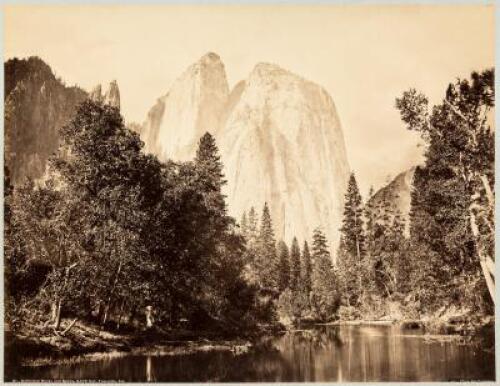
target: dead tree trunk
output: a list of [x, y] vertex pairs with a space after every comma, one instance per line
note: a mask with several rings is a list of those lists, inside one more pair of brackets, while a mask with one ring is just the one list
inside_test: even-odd
[[51, 305], [51, 311], [50, 324], [51, 322], [54, 326], [57, 318], [57, 310], [58, 308], [57, 301], [53, 301]]
[[470, 210], [470, 220], [472, 233], [474, 237], [479, 256], [479, 260], [483, 275], [485, 279], [491, 299], [495, 304], [495, 284], [493, 280], [494, 274], [492, 276], [491, 272], [494, 272], [494, 264], [490, 257], [485, 254], [481, 245], [479, 241], [479, 230], [476, 221], [476, 217], [472, 210]]
[[60, 298], [56, 306], [56, 310], [54, 324], [54, 329], [58, 330], [60, 328], [61, 322], [61, 315], [62, 301]]
[[494, 304], [495, 302], [495, 284], [492, 277], [486, 264], [486, 259], [484, 258], [480, 255], [480, 263], [483, 273], [483, 275], [485, 278], [489, 293], [493, 302]]
[[[469, 208], [471, 229], [472, 231], [479, 257], [480, 265], [493, 303], [495, 303], [495, 285], [493, 279], [495, 275], [491, 275], [488, 265], [494, 264], [489, 257], [484, 252], [483, 248], [480, 244], [480, 236], [478, 227], [476, 221], [476, 217], [473, 211], [473, 207], [478, 207], [478, 205], [474, 203], [474, 197], [480, 197], [480, 192], [476, 192], [471, 196], [473, 203]], [[488, 201], [489, 209], [493, 212], [495, 207], [494, 200], [494, 194], [490, 186], [488, 179], [486, 175], [473, 172], [466, 172], [466, 169], [462, 161], [462, 153], [460, 153], [461, 173], [465, 183], [468, 184], [473, 179], [477, 177], [482, 183]], [[446, 99], [445, 102], [452, 110], [459, 117], [470, 125], [469, 120], [449, 102]], [[478, 142], [475, 127], [471, 127], [472, 142], [476, 147]], [[487, 106], [484, 112], [483, 125], [486, 121], [489, 107]], [[494, 233], [494, 227], [489, 226], [490, 230]], [[485, 223], [488, 223], [487, 218]]]

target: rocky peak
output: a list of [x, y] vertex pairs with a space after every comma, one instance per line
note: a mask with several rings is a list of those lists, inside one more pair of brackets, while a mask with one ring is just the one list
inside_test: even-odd
[[116, 108], [120, 109], [120, 94], [117, 82], [118, 81], [115, 80], [111, 81], [108, 87], [108, 91], [105, 93], [104, 98], [104, 103]]
[[231, 94], [224, 125], [217, 137], [227, 178], [226, 192], [229, 212], [237, 218], [251, 207], [261, 208], [265, 201], [269, 204], [277, 238], [290, 242], [294, 236], [301, 240], [309, 239], [317, 225], [324, 228], [333, 251], [338, 242], [344, 195], [349, 174], [349, 169], [342, 130], [333, 100], [323, 88], [275, 64], [259, 63], [254, 68], [245, 82], [238, 84]]
[[292, 73], [276, 64], [264, 62], [260, 62], [255, 66], [250, 74], [249, 79], [260, 78], [264, 79], [283, 76], [292, 76], [298, 78], [298, 76]]
[[295, 235], [300, 241], [310, 240], [314, 227], [323, 226], [333, 251], [338, 242], [344, 197], [349, 171], [342, 130], [333, 100], [323, 88], [274, 64], [259, 62], [245, 80], [237, 83], [229, 95], [224, 65], [217, 54], [207, 53], [185, 71], [172, 85], [167, 94], [160, 98], [149, 112], [141, 134], [146, 150], [155, 154], [162, 160], [170, 159], [181, 161], [193, 159], [199, 139], [207, 130], [215, 135], [224, 167], [224, 173], [228, 182], [224, 189], [227, 199], [229, 213], [236, 218], [253, 206], [259, 213], [266, 201], [269, 205], [277, 238], [290, 242]]
[[105, 94], [102, 93], [102, 86], [103, 85], [99, 84], [94, 87], [89, 95], [90, 99], [96, 102], [107, 104], [113, 107], [120, 109], [120, 94], [117, 82], [116, 80], [111, 81]]
[[178, 78], [176, 82], [180, 80], [196, 79], [201, 82], [211, 78], [218, 77], [226, 78], [225, 69], [224, 65], [220, 57], [216, 53], [209, 52], [201, 57], [198, 61], [189, 66], [185, 72]]
[[98, 84], [92, 89], [89, 95], [89, 99], [90, 99], [95, 102], [102, 103], [103, 101], [102, 91], [102, 87], [101, 84]]
[[214, 64], [219, 65], [219, 64], [223, 65], [222, 61], [220, 57], [220, 56], [215, 53], [211, 52], [207, 53], [201, 57], [197, 63], [203, 65], [212, 65]]
[[158, 100], [149, 112], [141, 136], [145, 143], [146, 150], [155, 154], [162, 160], [169, 158], [180, 161], [190, 159], [194, 156], [199, 138], [204, 132], [208, 131], [214, 134], [218, 131], [229, 92], [224, 65], [219, 56], [213, 53], [207, 53], [185, 71], [172, 85], [166, 94]]
[[405, 232], [406, 236], [409, 236], [409, 219], [411, 207], [411, 194], [413, 186], [413, 180], [416, 168], [417, 167], [413, 167], [396, 176], [395, 178], [376, 192], [369, 200], [369, 204], [376, 209], [376, 218], [382, 218], [385, 213], [383, 202], [387, 201], [392, 212], [399, 212], [405, 222]]

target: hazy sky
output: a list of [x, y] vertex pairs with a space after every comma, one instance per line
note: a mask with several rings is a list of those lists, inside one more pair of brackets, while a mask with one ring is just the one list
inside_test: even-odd
[[225, 64], [230, 87], [247, 76], [257, 62], [273, 62], [325, 87], [335, 101], [344, 132], [349, 160], [365, 194], [371, 184], [379, 188], [389, 175], [393, 176], [417, 163], [420, 159], [421, 147], [417, 147], [418, 136], [405, 130], [394, 107], [394, 99], [411, 86], [426, 92], [432, 101], [439, 101], [448, 83], [458, 77], [467, 77], [472, 70], [480, 70], [494, 65], [494, 8], [490, 6], [263, 6], [165, 6], [9, 6], [5, 8], [5, 58], [37, 55], [44, 59], [67, 84], [77, 84], [89, 91], [95, 84], [117, 79], [120, 88], [123, 113], [127, 121], [142, 121], [158, 97], [166, 93], [171, 83], [191, 64], [208, 51], [218, 52]]

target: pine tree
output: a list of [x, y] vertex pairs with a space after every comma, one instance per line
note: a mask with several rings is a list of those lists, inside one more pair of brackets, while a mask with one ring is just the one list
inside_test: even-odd
[[222, 186], [227, 182], [224, 180], [223, 167], [215, 141], [213, 137], [210, 133], [206, 132], [200, 139], [195, 159], [195, 165], [198, 176], [198, 181], [200, 185], [205, 205], [212, 214], [213, 224], [216, 238], [218, 234], [226, 230], [229, 223], [229, 218], [226, 214], [226, 210], [225, 197], [222, 193]]
[[341, 231], [344, 239], [345, 247], [349, 253], [357, 257], [360, 262], [363, 257], [364, 253], [363, 211], [362, 200], [354, 173], [351, 173], [345, 198], [343, 221]]
[[357, 304], [358, 298], [358, 282], [356, 278], [359, 274], [358, 266], [356, 263], [355, 257], [348, 253], [345, 247], [343, 238], [341, 237], [337, 253], [337, 264], [336, 268], [339, 290], [340, 288], [341, 301], [343, 305], [349, 308]]
[[278, 279], [277, 276], [277, 257], [274, 234], [271, 217], [267, 203], [265, 203], [261, 219], [261, 224], [258, 245], [258, 252], [256, 258], [256, 267], [263, 287], [277, 290]]
[[291, 266], [290, 273], [290, 288], [294, 291], [298, 291], [300, 287], [301, 283], [301, 273], [300, 248], [296, 237], [294, 237], [292, 243], [290, 254], [290, 268]]
[[[217, 273], [233, 246], [229, 245], [233, 235], [233, 231], [234, 219], [228, 216], [226, 210], [225, 197], [222, 193], [222, 188], [226, 183], [223, 172], [223, 165], [220, 159], [219, 153], [213, 136], [208, 132], [203, 135], [199, 141], [194, 163], [197, 180], [197, 194], [201, 194], [202, 202], [208, 212], [208, 218], [210, 225], [209, 229], [201, 235], [197, 235], [197, 238], [200, 242], [200, 248], [198, 254], [204, 267], [205, 275], [206, 279], [199, 285], [210, 286], [215, 289], [220, 285], [220, 281], [217, 277]], [[205, 288], [199, 291], [203, 293], [208, 293], [211, 291]], [[232, 263], [236, 264], [236, 260]]]
[[317, 316], [324, 320], [330, 319], [335, 311], [339, 304], [339, 299], [336, 286], [331, 259], [326, 238], [320, 228], [316, 228], [313, 234], [312, 258], [313, 260], [312, 285], [312, 305]]
[[348, 183], [348, 188], [345, 197], [344, 211], [341, 232], [342, 245], [343, 249], [339, 254], [345, 261], [341, 263], [345, 267], [353, 267], [355, 277], [345, 277], [344, 280], [353, 280], [357, 283], [356, 294], [345, 294], [350, 298], [360, 305], [363, 295], [363, 280], [366, 280], [364, 267], [365, 247], [365, 238], [363, 226], [363, 210], [362, 199], [358, 187], [354, 173], [352, 173]]
[[302, 285], [308, 298], [312, 288], [312, 263], [308, 245], [307, 241], [305, 241], [304, 244], [302, 256], [302, 262], [301, 266], [302, 268]]
[[281, 293], [290, 287], [290, 280], [291, 276], [290, 267], [290, 259], [288, 247], [284, 241], [280, 241], [278, 249], [279, 250], [278, 254], [279, 258], [278, 274], [279, 281], [278, 285]]
[[388, 229], [391, 225], [395, 215], [395, 209], [393, 202], [398, 197], [390, 198], [386, 191], [382, 196], [381, 205], [381, 211], [378, 217], [378, 222], [384, 229]]
[[393, 278], [393, 268], [392, 233], [392, 223], [394, 216], [392, 204], [386, 190], [381, 193], [376, 209], [376, 213], [372, 227], [372, 231], [370, 237], [370, 241], [368, 253], [370, 258], [370, 267], [371, 269], [369, 282], [374, 284], [369, 289], [381, 296], [386, 297], [391, 295], [393, 291], [390, 289], [393, 287], [390, 282]]
[[315, 264], [320, 260], [329, 260], [331, 265], [331, 259], [325, 234], [322, 232], [321, 228], [316, 228], [313, 233], [313, 238], [312, 257], [316, 268], [319, 267]]

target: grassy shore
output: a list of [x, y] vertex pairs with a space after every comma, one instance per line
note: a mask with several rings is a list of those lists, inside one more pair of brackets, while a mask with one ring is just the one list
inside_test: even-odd
[[473, 335], [482, 329], [494, 327], [494, 316], [482, 316], [484, 317], [472, 318], [468, 317], [452, 318], [447, 319], [443, 318], [438, 318], [426, 317], [419, 319], [394, 319], [372, 320], [363, 319], [353, 320], [338, 320], [328, 323], [323, 323], [326, 325], [396, 325], [405, 329], [422, 329], [426, 334], [441, 335]]
[[[124, 329], [120, 331], [106, 331], [93, 324], [77, 321], [64, 336], [58, 335], [40, 327], [27, 328], [14, 334], [6, 331], [5, 340], [5, 368], [14, 370], [18, 366], [32, 366], [83, 361], [102, 358], [103, 355], [116, 356], [131, 354], [179, 355], [205, 351], [228, 351], [238, 354], [247, 352], [255, 347], [256, 343], [264, 335], [280, 333], [283, 329], [279, 325], [267, 326], [262, 326], [254, 331], [239, 335], [222, 331], [195, 331], [184, 329], [164, 330], [157, 328], [149, 330], [131, 329]], [[65, 319], [62, 326], [69, 325], [70, 321]]]

